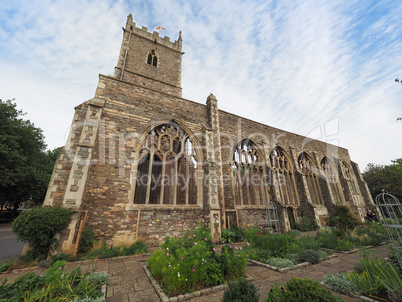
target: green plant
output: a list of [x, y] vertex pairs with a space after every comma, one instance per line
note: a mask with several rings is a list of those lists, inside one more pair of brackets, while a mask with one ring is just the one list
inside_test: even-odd
[[328, 258], [328, 253], [326, 251], [322, 250], [318, 250], [317, 252], [319, 256], [320, 261], [323, 260], [329, 259]]
[[86, 229], [82, 231], [81, 236], [79, 243], [79, 247], [78, 252], [81, 253], [85, 253], [89, 252], [92, 248], [94, 244], [97, 240], [96, 241], [96, 236], [95, 232], [91, 229]]
[[167, 295], [172, 296], [193, 291], [204, 287], [223, 283], [243, 276], [247, 265], [247, 260], [246, 256], [239, 247], [228, 246], [224, 246], [220, 254], [216, 252], [215, 244], [212, 239], [210, 230], [202, 223], [199, 227], [191, 231], [189, 230], [175, 237], [166, 237], [164, 243], [157, 248], [149, 258], [147, 263], [152, 274], [167, 294]]
[[320, 247], [321, 245], [319, 241], [314, 237], [309, 235], [297, 238], [296, 243], [300, 246], [302, 250], [306, 250], [310, 249], [315, 250], [317, 251]]
[[278, 302], [285, 301], [286, 289], [283, 285], [279, 284], [275, 285], [274, 284], [268, 293], [268, 295], [265, 301], [266, 302]]
[[354, 284], [345, 272], [343, 272], [336, 275], [326, 275], [324, 278], [324, 283], [329, 286], [335, 291], [348, 295], [355, 294], [361, 295], [362, 291], [360, 290], [356, 284]]
[[339, 302], [343, 300], [339, 297], [332, 294], [319, 283], [313, 280], [307, 278], [303, 279], [292, 277], [285, 286], [274, 286], [270, 291], [266, 300], [266, 302], [298, 302], [302, 301], [321, 302]]
[[399, 299], [402, 289], [402, 279], [395, 269], [394, 268], [390, 263], [389, 263], [382, 265], [376, 264], [376, 266], [378, 270], [379, 277], [384, 281], [383, 285], [384, 285], [388, 292], [388, 296], [394, 300], [392, 301], [402, 301], [400, 300], [396, 300], [394, 299]]
[[14, 282], [6, 285], [7, 280], [4, 280], [0, 287], [0, 301], [7, 301], [11, 302], [24, 301], [66, 301], [81, 300], [81, 298], [95, 299], [102, 296], [99, 287], [109, 280], [103, 273], [101, 276], [95, 275], [93, 278], [90, 273], [82, 274], [80, 267], [74, 268], [70, 271], [66, 271], [66, 261], [57, 261], [46, 271], [44, 276], [37, 275], [32, 272], [19, 276]]
[[323, 248], [334, 249], [337, 247], [337, 243], [339, 239], [340, 232], [336, 229], [335, 228], [323, 227], [317, 232], [316, 237], [317, 240]]
[[288, 259], [294, 263], [292, 264], [297, 264], [300, 258], [299, 254], [295, 253], [289, 253], [286, 255], [286, 259]]
[[112, 245], [108, 245], [104, 240], [101, 247], [90, 252], [86, 254], [85, 258], [90, 259], [94, 259], [96, 258], [101, 259], [112, 258], [120, 256], [134, 255], [136, 254], [147, 253], [148, 249], [144, 242], [138, 241], [130, 246], [129, 247], [123, 246], [116, 247]]
[[344, 206], [336, 206], [334, 212], [329, 217], [329, 219], [328, 224], [337, 228], [342, 234], [346, 234], [348, 231], [352, 231], [356, 225], [356, 218], [353, 216], [348, 207]]
[[229, 282], [229, 287], [224, 293], [223, 297], [222, 302], [231, 302], [235, 301], [240, 302], [259, 302], [259, 296], [257, 288], [250, 282], [243, 278], [241, 278], [236, 281]]
[[88, 279], [92, 282], [100, 285], [109, 284], [110, 282], [110, 277], [107, 273], [103, 272], [97, 272], [99, 273], [95, 273], [88, 275]]
[[336, 248], [337, 250], [346, 251], [350, 251], [354, 249], [355, 245], [351, 242], [345, 239], [342, 239], [338, 240]]
[[226, 229], [222, 229], [221, 234], [220, 242], [223, 243], [233, 243], [235, 240], [237, 236], [236, 232], [231, 230]]
[[33, 208], [22, 213], [13, 221], [12, 228], [20, 240], [24, 241], [29, 244], [30, 249], [28, 253], [31, 258], [34, 259], [39, 257], [46, 258], [50, 250], [55, 247], [57, 240], [54, 236], [66, 227], [68, 223], [71, 212], [69, 210], [60, 208], [40, 207], [37, 208]]
[[317, 230], [318, 226], [314, 219], [310, 219], [305, 217], [303, 217], [301, 222], [295, 222], [295, 228], [300, 231], [305, 232]]
[[312, 264], [315, 264], [319, 262], [320, 261], [320, 257], [317, 251], [313, 250], [306, 250], [302, 252], [299, 257], [299, 260], [303, 262], [308, 262]]
[[67, 254], [63, 252], [61, 253], [57, 253], [59, 254], [52, 255], [51, 260], [52, 258], [52, 262], [55, 262], [60, 260], [64, 260], [68, 262], [71, 262], [75, 260], [76, 258], [76, 257], [70, 254]]
[[266, 262], [267, 264], [278, 268], [291, 267], [295, 264], [294, 263], [292, 260], [282, 258], [278, 258], [272, 257], [274, 258], [269, 258]]
[[360, 274], [356, 272], [353, 271], [348, 273], [348, 276], [353, 283], [357, 286], [359, 290], [365, 294], [369, 295], [376, 294], [381, 290], [383, 285], [381, 284], [383, 283], [379, 276], [374, 276], [367, 272], [368, 271], [362, 271], [364, 272]]

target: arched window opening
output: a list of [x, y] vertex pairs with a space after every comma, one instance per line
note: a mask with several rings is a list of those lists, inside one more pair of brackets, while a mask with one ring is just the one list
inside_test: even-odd
[[355, 181], [351, 174], [349, 166], [344, 162], [342, 162], [342, 168], [344, 176], [344, 177], [347, 181], [352, 193], [352, 194], [357, 195], [359, 194]]
[[288, 155], [282, 148], [278, 146], [273, 149], [270, 154], [270, 163], [275, 175], [278, 182], [279, 189], [282, 202], [286, 205], [298, 205], [299, 203], [297, 198], [295, 182], [293, 171], [293, 168], [288, 159]]
[[320, 205], [324, 204], [319, 184], [317, 174], [317, 170], [310, 156], [306, 152], [302, 152], [298, 159], [299, 166], [302, 174], [304, 173], [311, 199], [314, 204]]
[[321, 162], [321, 168], [323, 172], [326, 177], [330, 187], [336, 205], [342, 205], [343, 203], [342, 193], [341, 190], [338, 175], [338, 173], [333, 163], [326, 157], [324, 157]]
[[173, 122], [170, 123], [161, 125], [154, 128], [148, 133], [143, 142], [137, 170], [137, 177], [134, 198], [134, 204], [176, 205], [197, 205], [197, 161], [197, 153], [188, 135], [180, 126]]
[[235, 202], [236, 205], [242, 205], [246, 206], [265, 205], [269, 200], [267, 188], [264, 185], [264, 169], [261, 162], [258, 162], [259, 156], [256, 146], [249, 139], [245, 139], [236, 146], [233, 155], [233, 162], [230, 164], [233, 171], [233, 186]]
[[156, 53], [155, 50], [152, 50], [148, 53], [147, 58], [147, 64], [152, 66], [157, 67], [158, 62], [158, 58]]

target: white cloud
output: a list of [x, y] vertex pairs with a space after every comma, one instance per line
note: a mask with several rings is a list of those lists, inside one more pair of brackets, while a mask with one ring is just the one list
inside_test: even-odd
[[169, 0], [143, 2], [131, 1], [91, 1], [87, 0], [57, 1], [36, 0], [32, 1], [4, 1], [0, 7], [0, 69], [8, 71], [1, 74], [1, 99], [16, 98], [17, 103], [34, 123], [43, 129], [50, 148], [64, 144], [64, 133], [71, 121], [74, 106], [93, 97], [99, 73], [112, 75], [117, 61], [122, 37], [121, 27], [125, 25], [126, 16], [131, 12], [138, 27], [145, 26], [151, 31], [155, 26], [162, 25], [167, 29], [162, 34], [177, 40], [179, 30], [183, 30], [183, 65], [182, 84], [184, 97], [203, 104], [211, 91], [217, 97], [219, 108], [282, 129], [304, 135], [323, 133], [325, 123], [339, 118], [339, 134], [326, 137], [349, 149], [352, 158], [363, 169], [368, 162], [388, 164], [391, 159], [401, 157], [402, 143], [401, 135], [402, 123], [394, 121], [402, 112], [402, 87], [392, 82], [395, 77], [402, 77], [402, 40], [402, 4], [371, 1], [339, 1], [335, 3], [326, 1], [209, 1], [196, 2]]

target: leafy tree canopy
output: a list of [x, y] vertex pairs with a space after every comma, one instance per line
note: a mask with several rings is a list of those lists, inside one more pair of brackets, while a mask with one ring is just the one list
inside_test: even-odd
[[364, 180], [366, 181], [373, 198], [375, 199], [376, 196], [381, 193], [383, 189], [387, 192], [396, 196], [400, 200], [402, 201], [402, 158], [398, 158], [400, 159], [393, 160], [391, 165], [377, 165], [372, 163], [368, 164], [364, 171], [363, 176]]
[[5, 208], [15, 210], [25, 201], [31, 200], [36, 204], [42, 203], [45, 195], [57, 154], [57, 150], [50, 151], [46, 151], [46, 145], [44, 141], [44, 137], [41, 129], [36, 127], [28, 120], [23, 120], [24, 113], [17, 109], [16, 103], [12, 100], [2, 101], [0, 98], [0, 209]]

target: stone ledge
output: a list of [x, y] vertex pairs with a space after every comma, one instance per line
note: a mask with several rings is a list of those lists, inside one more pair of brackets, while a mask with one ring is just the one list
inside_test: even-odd
[[[143, 268], [149, 279], [157, 294], [160, 298], [162, 302], [176, 302], [189, 300], [195, 297], [206, 295], [223, 290], [225, 290], [228, 288], [228, 284], [218, 285], [213, 287], [207, 288], [190, 293], [182, 294], [179, 295], [175, 297], [170, 297], [170, 298], [165, 294], [163, 290], [153, 276], [147, 266], [144, 266]], [[253, 277], [247, 276], [247, 278], [246, 279], [250, 281], [254, 279]]]

